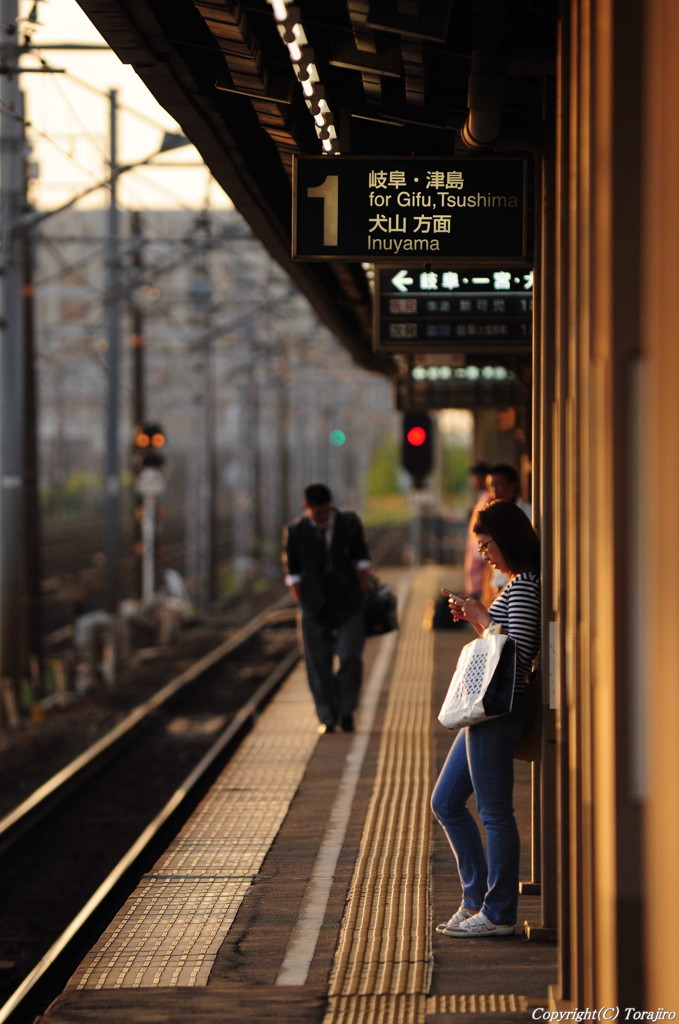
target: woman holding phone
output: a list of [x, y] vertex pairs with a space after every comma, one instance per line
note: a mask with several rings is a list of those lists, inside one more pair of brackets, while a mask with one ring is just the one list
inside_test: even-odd
[[[457, 734], [432, 794], [432, 811], [444, 830], [456, 859], [463, 892], [459, 909], [436, 930], [451, 937], [476, 938], [507, 935], [515, 933], [518, 898], [520, 840], [513, 807], [513, 749], [526, 725], [525, 702], [526, 681], [540, 646], [540, 544], [536, 533], [526, 514], [513, 502], [497, 499], [478, 512], [473, 528], [480, 553], [492, 566], [510, 577], [508, 583], [487, 609], [479, 600], [452, 595], [448, 603], [455, 619], [470, 622], [480, 636], [484, 631], [503, 632], [515, 640], [517, 654], [514, 699], [511, 713], [464, 728]], [[486, 836], [487, 856], [484, 850], [479, 829], [466, 804], [473, 791]]]

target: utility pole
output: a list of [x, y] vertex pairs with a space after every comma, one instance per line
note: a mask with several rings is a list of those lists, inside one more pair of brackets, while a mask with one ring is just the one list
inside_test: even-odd
[[248, 374], [248, 382], [250, 393], [250, 405], [252, 417], [251, 426], [251, 444], [253, 477], [251, 490], [250, 541], [248, 553], [258, 574], [261, 570], [263, 541], [262, 476], [261, 429], [262, 411], [262, 402], [260, 373], [264, 354], [264, 348], [259, 341], [256, 317], [254, 315], [251, 346], [252, 358]]
[[[184, 136], [166, 132], [159, 150], [135, 164], [119, 166], [117, 152], [117, 91], [110, 91], [110, 177], [82, 191], [54, 211], [28, 211], [26, 191], [24, 112], [19, 83], [19, 56], [27, 44], [18, 40], [18, 0], [0, 0], [0, 650], [0, 699], [7, 687], [7, 679], [15, 690], [29, 673], [29, 631], [33, 638], [40, 625], [35, 610], [30, 618], [28, 606], [31, 592], [35, 601], [38, 562], [27, 555], [26, 544], [39, 545], [35, 514], [25, 496], [37, 485], [37, 462], [27, 448], [35, 442], [36, 416], [30, 380], [32, 355], [26, 353], [26, 322], [30, 328], [30, 253], [30, 231], [45, 219], [71, 207], [81, 198], [108, 184], [110, 188], [107, 248], [107, 299], [109, 380], [106, 431], [105, 502], [106, 546], [110, 610], [116, 612], [119, 595], [119, 561], [120, 547], [119, 408], [121, 321], [119, 286], [120, 241], [117, 181], [119, 175], [150, 162], [159, 153], [188, 144]], [[31, 640], [31, 655], [40, 652]]]
[[121, 323], [119, 275], [120, 267], [120, 237], [117, 187], [118, 169], [117, 142], [117, 90], [110, 90], [109, 137], [110, 195], [108, 215], [106, 294], [108, 353], [108, 383], [106, 429], [105, 484], [105, 533], [109, 612], [117, 612], [119, 597], [120, 516], [119, 433], [119, 402]]
[[2, 212], [0, 267], [0, 618], [0, 679], [21, 680], [26, 670], [23, 642], [25, 638], [23, 551], [24, 471], [24, 386], [23, 247], [21, 238], [15, 228], [26, 207], [25, 146], [22, 97], [19, 86], [18, 5], [17, 0], [0, 0], [0, 208]]
[[145, 406], [146, 402], [145, 385], [145, 361], [146, 343], [141, 293], [144, 267], [143, 252], [144, 241], [142, 215], [136, 210], [131, 213], [131, 233], [132, 251], [131, 255], [132, 275], [130, 294], [132, 368], [132, 411], [133, 427], [135, 431], [142, 425], [146, 418]]
[[34, 286], [34, 240], [32, 230], [27, 230], [22, 241], [24, 269], [23, 273], [24, 333], [24, 507], [23, 566], [26, 601], [26, 640], [30, 674], [35, 694], [43, 695], [42, 673], [43, 663], [43, 627], [41, 582], [43, 578], [42, 526], [39, 495], [40, 489], [38, 429], [38, 403], [37, 398]]
[[[131, 237], [131, 263], [132, 273], [128, 294], [131, 325], [132, 386], [132, 430], [135, 441], [146, 419], [145, 353], [146, 349], [145, 328], [141, 294], [144, 264], [143, 253], [143, 230], [141, 213], [136, 210], [131, 213], [130, 233]], [[155, 571], [155, 536], [150, 557], [145, 549], [145, 540], [148, 544], [149, 529], [146, 525], [150, 502], [134, 487], [134, 540], [135, 560], [138, 591], [149, 604], [152, 597], [148, 598], [149, 585], [144, 584], [149, 575], [145, 568], [148, 558], [152, 558]], [[135, 465], [135, 472], [139, 472], [139, 467]], [[153, 523], [155, 529], [155, 506]]]
[[204, 211], [197, 225], [197, 234], [203, 240], [195, 266], [190, 295], [197, 338], [191, 347], [191, 368], [194, 379], [192, 400], [194, 428], [192, 432], [194, 447], [187, 469], [186, 542], [187, 583], [198, 609], [206, 609], [214, 595], [214, 427], [213, 302], [208, 258], [210, 234], [208, 215]]

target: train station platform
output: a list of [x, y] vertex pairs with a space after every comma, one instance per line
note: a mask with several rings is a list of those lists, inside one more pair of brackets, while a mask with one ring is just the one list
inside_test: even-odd
[[[366, 674], [355, 734], [318, 735], [303, 663], [291, 674], [182, 830], [133, 892], [55, 1002], [39, 1020], [44, 1024], [144, 1024], [192, 1022], [310, 1024], [443, 1024], [447, 1021], [530, 1019], [533, 1010], [548, 1004], [548, 987], [556, 981], [556, 947], [527, 941], [520, 922], [540, 918], [539, 896], [522, 896], [516, 936], [464, 941], [436, 934], [434, 926], [458, 909], [460, 890], [452, 854], [428, 807], [432, 785], [453, 737], [435, 719], [460, 647], [471, 638], [467, 628], [436, 631], [427, 628], [427, 613], [441, 583], [460, 587], [459, 571], [430, 566], [392, 574], [399, 591], [400, 630], [366, 643]], [[522, 836], [523, 877], [530, 874], [531, 767], [516, 761], [516, 811]]]

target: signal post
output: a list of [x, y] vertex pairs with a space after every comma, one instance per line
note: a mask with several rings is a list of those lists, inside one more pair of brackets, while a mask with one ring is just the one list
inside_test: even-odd
[[434, 445], [434, 432], [433, 421], [429, 413], [415, 412], [405, 412], [402, 423], [402, 465], [411, 476], [413, 488], [410, 495], [412, 510], [411, 526], [413, 555], [416, 563], [421, 563], [423, 547], [422, 540], [422, 521], [424, 509], [431, 503], [431, 495], [426, 483], [433, 467]]
[[139, 526], [138, 549], [141, 567], [141, 600], [144, 607], [153, 603], [155, 597], [159, 499], [166, 489], [165, 478], [162, 468], [164, 464], [164, 449], [166, 441], [164, 431], [160, 425], [147, 423], [141, 426], [135, 434], [133, 459], [137, 474], [133, 488], [139, 500], [137, 511]]

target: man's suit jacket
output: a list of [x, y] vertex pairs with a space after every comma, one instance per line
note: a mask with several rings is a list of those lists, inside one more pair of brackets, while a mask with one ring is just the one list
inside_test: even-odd
[[356, 563], [370, 559], [361, 521], [356, 513], [336, 511], [331, 545], [329, 551], [324, 536], [308, 514], [301, 516], [284, 529], [284, 562], [287, 574], [301, 577], [301, 604], [304, 613], [317, 619], [335, 625], [349, 618], [361, 605], [363, 597]]

